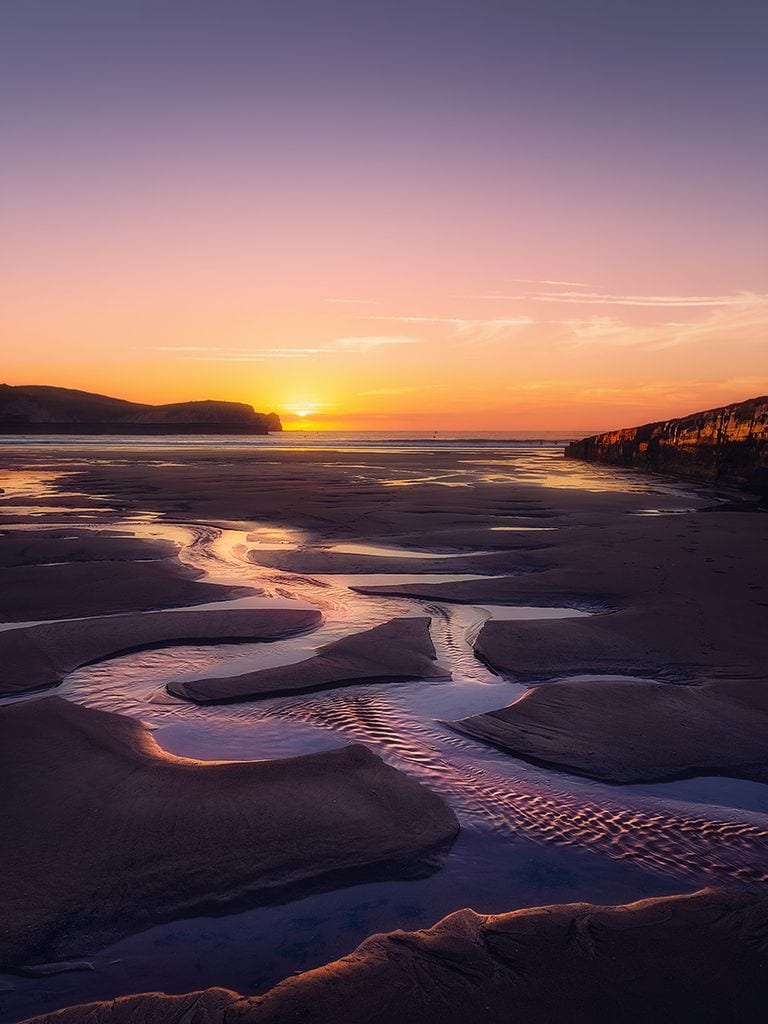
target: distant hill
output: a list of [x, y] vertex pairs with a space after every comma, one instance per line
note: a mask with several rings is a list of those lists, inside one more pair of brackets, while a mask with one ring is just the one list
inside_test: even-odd
[[280, 420], [276, 413], [257, 413], [249, 404], [221, 401], [196, 401], [159, 405], [142, 404], [77, 390], [37, 385], [15, 386], [0, 384], [0, 434], [36, 433], [47, 434], [259, 434], [283, 430]]
[[568, 446], [565, 452], [567, 457], [631, 467], [745, 489], [768, 497], [768, 395], [673, 419], [608, 432], [583, 439]]

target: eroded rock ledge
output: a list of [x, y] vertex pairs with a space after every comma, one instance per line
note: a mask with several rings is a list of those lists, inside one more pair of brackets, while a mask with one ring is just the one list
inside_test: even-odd
[[768, 899], [763, 895], [728, 895], [711, 889], [690, 895], [650, 899], [623, 906], [559, 905], [485, 916], [466, 909], [450, 915], [429, 930], [374, 935], [344, 959], [289, 979], [262, 996], [248, 998], [220, 988], [174, 996], [152, 993], [76, 1007], [38, 1017], [26, 1024], [208, 1024], [368, 1024], [394, 1020], [402, 1024], [550, 1024], [567, 1021], [571, 1024], [646, 1024], [668, 1020], [750, 1024], [763, 1021], [768, 989]]
[[566, 457], [626, 466], [747, 489], [768, 497], [768, 395], [679, 418], [614, 431], [588, 437], [571, 444], [565, 450]]
[[232, 676], [173, 681], [165, 687], [173, 695], [202, 704], [207, 704], [257, 699], [362, 683], [387, 682], [405, 679], [446, 678], [451, 674], [435, 662], [436, 655], [429, 631], [430, 617], [395, 618], [369, 630], [346, 637], [321, 647], [313, 657], [297, 663]]
[[458, 831], [457, 818], [441, 798], [359, 745], [278, 761], [205, 763], [174, 757], [159, 749], [142, 723], [127, 717], [85, 708], [53, 696], [0, 710], [0, 861], [4, 869], [0, 899], [0, 968], [78, 957], [120, 937], [177, 918], [242, 909], [370, 879], [423, 876], [434, 870]]

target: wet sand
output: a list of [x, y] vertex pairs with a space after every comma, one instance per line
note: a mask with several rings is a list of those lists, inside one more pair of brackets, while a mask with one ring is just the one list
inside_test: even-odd
[[719, 774], [768, 782], [765, 741], [768, 734], [768, 686], [743, 680], [715, 681], [686, 686], [624, 680], [620, 681], [557, 681], [536, 687], [508, 707], [451, 723], [458, 731], [487, 741], [510, 753], [609, 782], [627, 783]]
[[[319, 611], [305, 608], [219, 609], [214, 607], [207, 610], [183, 611], [162, 611], [96, 616], [39, 623], [31, 626], [0, 630], [0, 658], [4, 667], [0, 685], [0, 695], [7, 696], [58, 686], [68, 674], [83, 666], [107, 660], [130, 651], [192, 643], [267, 642], [300, 633], [317, 626], [322, 619]], [[217, 588], [220, 593], [239, 593], [228, 588]]]
[[204, 911], [218, 913], [260, 903], [278, 902], [320, 889], [372, 877], [415, 877], [433, 869], [459, 829], [454, 814], [439, 798], [359, 745], [296, 758], [246, 763], [202, 763], [165, 754], [142, 725], [128, 717], [88, 709], [55, 696], [3, 709], [0, 715], [3, 838], [0, 847], [5, 895], [0, 904], [3, 928], [0, 940], [0, 966], [14, 970], [35, 963], [78, 958], [118, 937], [156, 923]]
[[[84, 462], [82, 449], [13, 448], [0, 451], [0, 558], [8, 569], [48, 568], [39, 557], [96, 572], [96, 565], [165, 566], [191, 593], [167, 605], [205, 605], [204, 609], [156, 614], [202, 616], [217, 603], [222, 623], [249, 602], [316, 610], [315, 625], [299, 634], [253, 644], [254, 636], [194, 636], [158, 637], [158, 650], [111, 657], [126, 646], [105, 647], [100, 665], [69, 661], [54, 676], [65, 701], [141, 719], [167, 754], [206, 761], [270, 759], [320, 754], [344, 743], [360, 743], [440, 796], [457, 814], [463, 831], [441, 870], [423, 881], [370, 883], [294, 899], [282, 908], [251, 910], [213, 921], [187, 913], [183, 926], [153, 925], [129, 940], [84, 949], [96, 970], [47, 978], [13, 978], [0, 998], [0, 1019], [11, 1021], [49, 1009], [151, 989], [181, 992], [223, 984], [247, 995], [265, 990], [289, 974], [335, 960], [376, 931], [425, 926], [468, 905], [483, 915], [574, 899], [617, 903], [724, 882], [748, 895], [768, 879], [768, 786], [759, 781], [768, 761], [763, 705], [768, 519], [752, 504], [725, 493], [564, 461], [560, 450], [287, 450], [156, 445], [142, 449], [95, 447]], [[295, 666], [323, 656], [321, 650], [398, 618], [429, 618], [434, 653], [453, 678], [352, 681], [346, 671], [321, 671], [323, 691], [204, 708], [168, 694], [196, 679], [237, 687], [237, 678], [300, 678]], [[526, 746], [458, 735], [449, 724], [510, 708], [525, 693]], [[151, 561], [88, 556], [88, 549], [128, 551], [122, 540], [164, 553]], [[72, 618], [63, 588], [50, 600], [49, 618]], [[676, 744], [671, 709], [679, 707], [687, 742]], [[100, 614], [121, 610], [106, 581]], [[621, 781], [680, 778], [638, 791]], [[659, 700], [634, 699], [642, 687], [654, 686]], [[738, 720], [737, 743], [722, 725]], [[751, 781], [726, 784], [726, 775], [748, 775]], [[546, 696], [567, 692], [571, 705]]]
[[387, 1020], [413, 1024], [438, 1020], [447, 1024], [483, 1024], [517, 1019], [532, 1024], [650, 1021], [757, 1022], [763, 1019], [768, 989], [765, 961], [767, 954], [768, 901], [720, 894], [710, 890], [689, 896], [650, 900], [616, 908], [580, 904], [540, 908], [484, 917], [468, 909], [457, 912], [425, 931], [374, 935], [344, 959], [288, 980], [262, 996], [247, 998], [220, 988], [172, 997], [152, 993], [39, 1017], [29, 1024], [117, 1024], [186, 1021], [213, 1024], [290, 1024], [297, 1022], [356, 1024]]
[[168, 693], [201, 704], [209, 704], [309, 692], [356, 684], [446, 677], [447, 671], [436, 664], [434, 647], [429, 634], [430, 618], [394, 619], [366, 631], [324, 645], [309, 659], [274, 668], [227, 677], [210, 677], [188, 681], [179, 680], [168, 684]]

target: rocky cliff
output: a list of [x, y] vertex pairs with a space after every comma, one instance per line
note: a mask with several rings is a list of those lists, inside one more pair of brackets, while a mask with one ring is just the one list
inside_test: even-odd
[[0, 433], [75, 434], [263, 434], [283, 429], [276, 413], [263, 414], [255, 412], [249, 404], [221, 401], [198, 401], [159, 405], [141, 404], [76, 390], [44, 386], [20, 386], [0, 385]]
[[764, 396], [683, 417], [595, 435], [570, 444], [565, 451], [566, 457], [609, 463], [745, 489], [768, 497], [768, 396]]

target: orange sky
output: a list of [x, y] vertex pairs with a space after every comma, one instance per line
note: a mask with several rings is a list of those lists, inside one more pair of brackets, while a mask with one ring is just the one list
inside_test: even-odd
[[[47, 280], [44, 304], [22, 303], [10, 313], [10, 335], [19, 340], [4, 357], [2, 374], [7, 383], [51, 383], [155, 403], [205, 397], [248, 401], [261, 410], [277, 409], [288, 428], [317, 429], [513, 430], [518, 429], [591, 430], [670, 416], [768, 391], [767, 298], [756, 293], [663, 296], [608, 293], [593, 287], [509, 281], [504, 298], [479, 295], [387, 298], [370, 284], [366, 301], [337, 294], [315, 299], [299, 309], [289, 303], [268, 309], [266, 300], [252, 300], [245, 286], [240, 294], [221, 294], [182, 263], [152, 283], [150, 270], [132, 272], [130, 293], [112, 277], [89, 270], [93, 293], [83, 280]], [[146, 272], [146, 287], [136, 278]]]
[[660, 418], [768, 392], [768, 219], [766, 215], [764, 106], [756, 100], [767, 71], [756, 25], [765, 9], [747, 2], [739, 18], [695, 3], [655, 4], [665, 32], [656, 32], [649, 5], [483, 4], [401, 5], [337, 4], [338, 24], [319, 16], [321, 5], [285, 0], [303, 16], [288, 17], [285, 4], [211, 6], [159, 5], [150, 35], [133, 6], [74, 2], [33, 18], [35, 5], [7, 5], [0, 93], [6, 120], [0, 201], [3, 244], [0, 283], [1, 380], [10, 384], [49, 383], [151, 402], [206, 398], [241, 400], [281, 414], [287, 427], [351, 429], [595, 430]]

